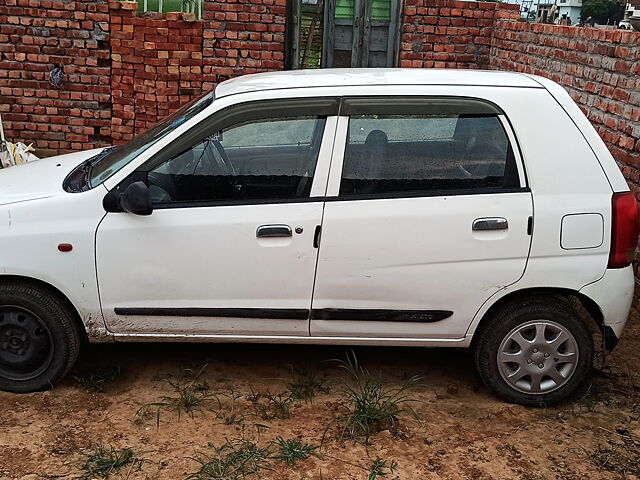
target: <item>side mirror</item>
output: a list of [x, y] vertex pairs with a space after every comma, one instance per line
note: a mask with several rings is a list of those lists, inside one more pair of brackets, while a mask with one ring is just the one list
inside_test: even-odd
[[149, 190], [146, 184], [141, 181], [136, 181], [138, 182], [131, 183], [120, 196], [119, 203], [123, 210], [128, 213], [139, 215], [151, 215], [153, 210], [151, 198]]

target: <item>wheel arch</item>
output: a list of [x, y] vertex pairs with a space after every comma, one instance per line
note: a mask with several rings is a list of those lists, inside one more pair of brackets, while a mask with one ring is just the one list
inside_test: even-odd
[[72, 314], [72, 319], [81, 335], [83, 342], [88, 342], [88, 332], [79, 312], [71, 300], [57, 287], [43, 280], [27, 276], [9, 274], [7, 275], [0, 275], [0, 285], [17, 284], [27, 285], [43, 289], [47, 291], [58, 299]]
[[600, 308], [596, 302], [584, 294], [572, 289], [565, 288], [543, 287], [535, 287], [515, 291], [501, 297], [492, 304], [481, 317], [471, 334], [472, 334], [471, 346], [473, 349], [483, 329], [488, 323], [491, 318], [501, 309], [524, 298], [539, 297], [549, 297], [566, 301], [587, 324], [590, 320], [600, 331], [604, 333], [604, 317]]

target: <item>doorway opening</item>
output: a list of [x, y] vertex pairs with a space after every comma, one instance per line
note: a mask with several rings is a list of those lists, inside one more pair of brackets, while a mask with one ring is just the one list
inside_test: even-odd
[[291, 0], [289, 21], [289, 68], [295, 69], [310, 68], [395, 67], [397, 63], [400, 33], [399, 28], [400, 22], [401, 0]]

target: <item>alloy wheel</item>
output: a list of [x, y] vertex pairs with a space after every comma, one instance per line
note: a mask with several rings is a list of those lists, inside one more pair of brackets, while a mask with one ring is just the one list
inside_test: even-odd
[[500, 344], [497, 355], [498, 369], [504, 381], [517, 391], [529, 394], [543, 394], [556, 390], [566, 383], [572, 376], [578, 364], [579, 352], [576, 339], [567, 328], [555, 322], [547, 320], [535, 320], [521, 325], [515, 328], [508, 333]]

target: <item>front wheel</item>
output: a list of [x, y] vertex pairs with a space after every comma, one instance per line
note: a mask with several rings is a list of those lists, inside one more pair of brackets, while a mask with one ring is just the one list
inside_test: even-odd
[[80, 334], [73, 318], [74, 312], [52, 292], [31, 285], [13, 284], [0, 285], [0, 390], [22, 393], [48, 389], [71, 369], [77, 358], [81, 342]]
[[553, 297], [535, 297], [515, 302], [502, 309], [480, 330], [475, 352], [476, 366], [484, 382], [497, 394], [508, 401], [531, 406], [542, 406], [558, 402], [572, 393], [588, 375], [592, 366], [594, 350], [592, 337], [587, 327], [570, 306]]

